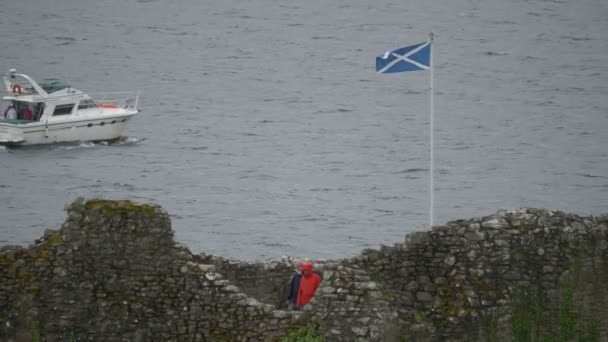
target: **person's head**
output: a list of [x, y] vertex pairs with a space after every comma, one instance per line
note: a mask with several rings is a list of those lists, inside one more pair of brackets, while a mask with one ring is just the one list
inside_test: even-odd
[[303, 263], [302, 261], [298, 261], [295, 266], [296, 266], [296, 270], [299, 272], [303, 271], [302, 270]]
[[302, 273], [305, 275], [311, 274], [313, 271], [313, 264], [309, 262], [306, 262], [302, 264]]

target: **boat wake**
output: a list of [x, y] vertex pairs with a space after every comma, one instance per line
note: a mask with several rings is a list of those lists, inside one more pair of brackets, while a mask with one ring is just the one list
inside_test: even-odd
[[66, 150], [71, 150], [83, 148], [93, 148], [100, 145], [92, 142], [82, 142], [75, 145], [64, 145], [59, 148]]
[[61, 148], [67, 150], [71, 150], [83, 148], [83, 149], [94, 148], [102, 146], [126, 146], [135, 145], [142, 141], [146, 140], [145, 139], [134, 137], [121, 137], [121, 138], [110, 141], [83, 142], [78, 143], [77, 145], [70, 145], [62, 144]]
[[145, 138], [129, 137], [122, 137], [110, 143], [110, 145], [134, 145], [139, 143], [145, 140]]
[[0, 151], [20, 150], [53, 149], [70, 150], [95, 148], [109, 146], [107, 147], [116, 146], [134, 146], [147, 139], [144, 138], [132, 137], [121, 137], [121, 138], [105, 141], [91, 141], [69, 142], [64, 142], [42, 145], [13, 146], [6, 146], [0, 145]]

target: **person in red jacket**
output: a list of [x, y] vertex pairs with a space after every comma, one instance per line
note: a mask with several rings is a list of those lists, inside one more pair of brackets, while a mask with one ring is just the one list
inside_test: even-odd
[[33, 115], [31, 110], [28, 105], [23, 110], [21, 114], [21, 119], [24, 120], [31, 120], [33, 119]]
[[297, 300], [296, 309], [300, 309], [304, 305], [308, 304], [310, 302], [319, 286], [322, 279], [318, 275], [313, 272], [313, 266], [311, 262], [307, 262], [302, 264], [302, 274], [299, 287]]

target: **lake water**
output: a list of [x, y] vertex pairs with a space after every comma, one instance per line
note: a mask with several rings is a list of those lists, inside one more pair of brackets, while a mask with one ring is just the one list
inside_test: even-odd
[[374, 58], [387, 50], [425, 41], [430, 31], [434, 31], [435, 87], [436, 222], [493, 214], [500, 208], [543, 207], [588, 215], [608, 212], [608, 4], [603, 0], [557, 1], [528, 0], [378, 1], [349, 0], [288, 2], [272, 0], [164, 1], [21, 0], [4, 2], [0, 8], [0, 70], [15, 68], [37, 79], [59, 77], [86, 92], [141, 90], [141, 115], [131, 122], [125, 141], [112, 145], [87, 143], [0, 150], [0, 244], [29, 244], [48, 228], [58, 228], [64, 219], [63, 205], [79, 196], [152, 202], [162, 205], [171, 215], [177, 239], [193, 250], [250, 260], [289, 255], [317, 258], [335, 258], [357, 254], [361, 249], [401, 241], [407, 233], [428, 228], [429, 146], [429, 72], [376, 75]]

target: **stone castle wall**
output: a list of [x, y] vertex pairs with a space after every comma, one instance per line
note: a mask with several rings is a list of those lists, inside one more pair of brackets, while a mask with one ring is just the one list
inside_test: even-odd
[[547, 303], [557, 300], [565, 280], [576, 278], [575, 297], [599, 323], [600, 337], [608, 340], [608, 241], [608, 217], [581, 217], [554, 211], [526, 209], [499, 212], [494, 216], [452, 222], [429, 231], [411, 234], [405, 242], [375, 250], [365, 250], [359, 256], [341, 260], [315, 262], [315, 269], [322, 275], [323, 281], [312, 303], [300, 312], [286, 312], [286, 287], [294, 268], [294, 261], [288, 258], [266, 262], [248, 263], [206, 255], [194, 255], [174, 241], [167, 213], [158, 206], [136, 205], [127, 201], [79, 200], [68, 207], [68, 219], [59, 231], [51, 231], [29, 248], [7, 247], [0, 248], [0, 341], [30, 341], [37, 332], [47, 341], [276, 341], [298, 326], [314, 320], [327, 341], [398, 341], [405, 337], [411, 340], [488, 340], [488, 322], [494, 322], [502, 336], [510, 336], [508, 322], [513, 302], [523, 293], [541, 293]]
[[188, 250], [175, 244], [167, 213], [155, 206], [137, 205], [127, 202], [90, 201], [74, 203], [69, 209], [67, 221], [59, 231], [49, 233], [31, 248], [4, 248], [0, 253], [0, 301], [0, 341], [31, 341], [33, 323], [46, 341], [67, 341], [75, 338], [79, 341], [216, 341], [262, 340], [269, 336], [282, 335], [288, 326], [290, 317], [285, 313], [245, 295], [215, 272], [214, 266], [193, 262], [193, 257]]
[[[432, 231], [410, 235], [407, 242], [378, 250], [367, 250], [351, 261], [369, 272], [370, 276], [380, 284], [408, 325], [403, 332], [418, 337], [432, 335], [444, 340], [455, 337], [468, 340], [487, 340], [485, 325], [492, 318], [504, 323], [511, 313], [514, 301], [523, 295], [541, 294], [547, 302], [558, 300], [561, 286], [575, 286], [579, 301], [595, 297], [599, 301], [587, 308], [599, 309], [594, 312], [594, 318], [607, 319], [608, 313], [606, 303], [608, 274], [608, 234], [606, 217], [598, 219], [585, 218], [554, 211], [524, 209], [500, 212], [489, 217], [451, 222], [444, 226], [434, 227]], [[608, 326], [604, 323], [600, 327], [604, 338], [608, 338]], [[505, 332], [509, 330], [507, 324], [502, 324]]]

